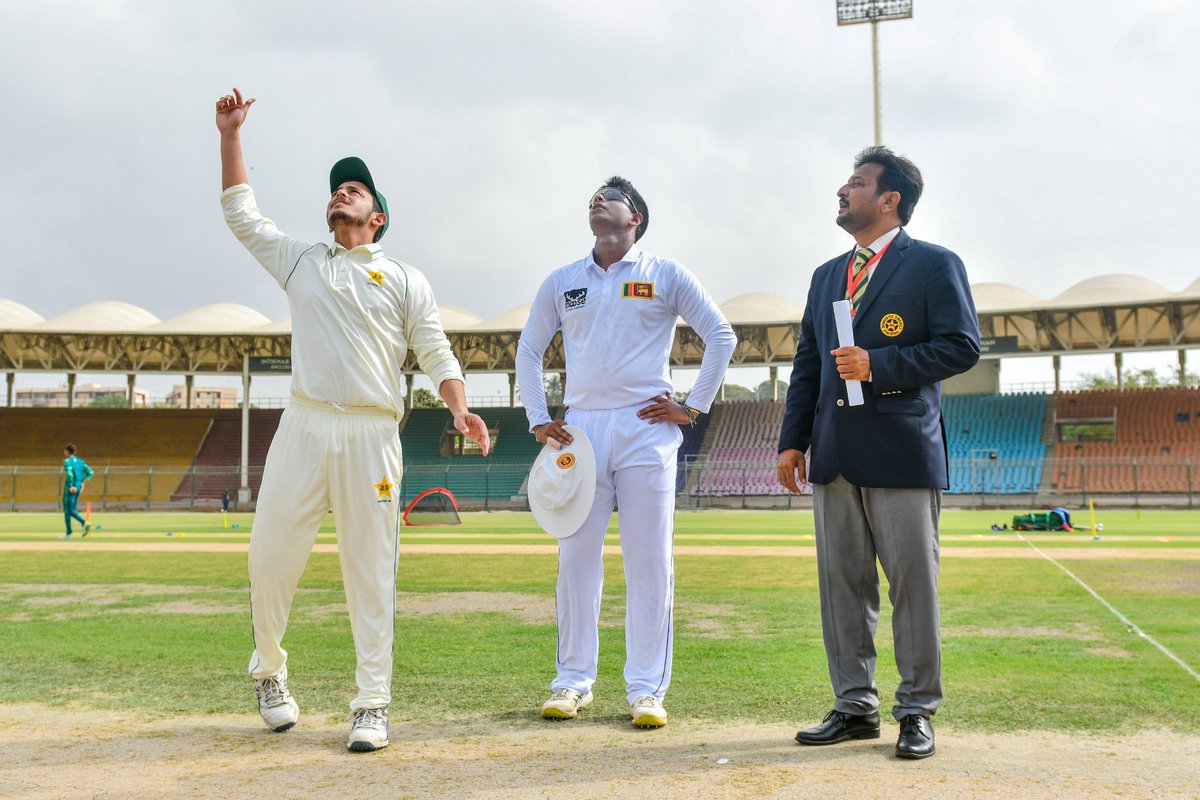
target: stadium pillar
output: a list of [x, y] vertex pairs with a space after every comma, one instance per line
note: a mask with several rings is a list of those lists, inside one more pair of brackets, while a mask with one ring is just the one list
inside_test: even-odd
[[1116, 374], [1116, 385], [1118, 392], [1123, 391], [1124, 387], [1123, 374], [1123, 354], [1117, 351], [1114, 355], [1114, 359]]
[[185, 408], [190, 410], [193, 406], [194, 382], [194, 374], [190, 373], [185, 375]]
[[1056, 395], [1061, 392], [1061, 356], [1055, 354], [1052, 358], [1054, 377], [1054, 391]]
[[249, 411], [250, 407], [250, 390], [249, 353], [244, 353], [243, 359], [242, 413], [241, 438], [240, 483], [238, 494], [238, 500], [239, 508], [244, 508], [251, 502], [251, 494], [248, 482]]
[[508, 375], [509, 393], [509, 408], [516, 408], [516, 378], [515, 372]]
[[1180, 387], [1185, 387], [1187, 384], [1187, 355], [1186, 350], [1182, 348], [1178, 350], [1178, 378]]
[[10, 371], [7, 375], [7, 406], [12, 408], [14, 400], [14, 391], [15, 373]]
[[74, 407], [74, 401], [76, 377], [76, 373], [68, 373], [67, 378], [67, 408], [70, 409]]
[[406, 414], [412, 410], [414, 374], [410, 373], [405, 376], [406, 384], [406, 392], [404, 402], [404, 410]]
[[132, 409], [135, 405], [135, 392], [136, 374], [132, 373], [127, 374], [127, 407]]
[[771, 385], [771, 398], [774, 403], [778, 401], [778, 366], [771, 366], [769, 369], [769, 378]]

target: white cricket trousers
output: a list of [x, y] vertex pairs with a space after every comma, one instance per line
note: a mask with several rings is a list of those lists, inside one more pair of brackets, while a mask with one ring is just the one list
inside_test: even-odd
[[671, 423], [650, 424], [636, 416], [649, 402], [634, 407], [606, 410], [570, 409], [565, 421], [582, 429], [592, 442], [597, 464], [596, 493], [592, 510], [579, 531], [559, 541], [559, 571], [557, 585], [558, 646], [552, 691], [567, 688], [586, 694], [596, 680], [599, 644], [598, 625], [603, 583], [603, 552], [604, 538], [616, 500], [626, 583], [626, 691], [629, 702], [644, 694], [663, 698], [670, 683], [673, 629], [673, 534], [677, 451], [683, 437], [678, 425]]
[[331, 508], [335, 518], [339, 555], [357, 659], [356, 681], [359, 691], [350, 708], [379, 708], [389, 704], [392, 672], [401, 467], [401, 453], [396, 416], [381, 409], [345, 409], [293, 397], [281, 419], [266, 460], [249, 547], [249, 571], [254, 648], [249, 667], [251, 678], [258, 679], [279, 674], [286, 665], [287, 653], [281, 647], [293, 598], [322, 521]]

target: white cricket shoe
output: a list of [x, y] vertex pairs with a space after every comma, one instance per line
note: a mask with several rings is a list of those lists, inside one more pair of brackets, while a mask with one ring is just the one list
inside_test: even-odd
[[644, 695], [636, 698], [629, 707], [634, 727], [647, 728], [657, 728], [666, 725], [668, 716], [661, 700], [653, 695]]
[[255, 689], [257, 696], [260, 715], [266, 724], [272, 731], [279, 732], [287, 731], [295, 725], [299, 717], [299, 708], [287, 686], [287, 673], [285, 668], [279, 674], [255, 681]]
[[374, 709], [359, 709], [353, 712], [352, 719], [352, 726], [347, 746], [349, 750], [357, 752], [368, 752], [386, 748], [389, 744], [388, 732], [389, 734], [388, 713], [386, 707]]
[[551, 696], [541, 707], [541, 717], [547, 719], [555, 719], [559, 720], [575, 718], [580, 710], [590, 705], [593, 701], [593, 695], [589, 690], [585, 695], [574, 690], [565, 688], [554, 691]]

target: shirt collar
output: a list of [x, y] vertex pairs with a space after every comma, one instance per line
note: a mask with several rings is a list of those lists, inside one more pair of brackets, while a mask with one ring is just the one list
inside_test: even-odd
[[[636, 263], [641, 256], [641, 252], [635, 243], [617, 262], [610, 266], [609, 270], [620, 265]], [[596, 262], [594, 258], [594, 248], [589, 250], [585, 260], [585, 266], [589, 267], [593, 267], [602, 272], [605, 272]]]
[[329, 251], [330, 256], [336, 256], [346, 252], [356, 254], [370, 261], [383, 257], [383, 251], [381, 246], [377, 243], [363, 244], [349, 250], [339, 243], [334, 242]]
[[[875, 240], [869, 245], [869, 249], [874, 253], [878, 253], [894, 239], [898, 234], [900, 230], [899, 225], [884, 234]], [[861, 249], [856, 244], [856, 250]]]

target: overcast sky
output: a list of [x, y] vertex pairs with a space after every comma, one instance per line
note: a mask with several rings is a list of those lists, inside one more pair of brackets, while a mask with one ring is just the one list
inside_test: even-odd
[[[165, 319], [207, 303], [239, 302], [275, 319], [288, 315], [285, 296], [226, 230], [218, 206], [219, 164], [213, 102], [235, 84], [258, 99], [242, 132], [250, 174], [263, 211], [297, 239], [328, 240], [323, 220], [329, 165], [348, 153], [364, 157], [392, 209], [385, 250], [426, 272], [439, 299], [489, 318], [529, 300], [548, 271], [583, 256], [591, 244], [585, 206], [593, 189], [613, 172], [630, 178], [648, 200], [652, 218], [643, 249], [678, 259], [696, 273], [719, 303], [752, 290], [774, 292], [802, 305], [813, 268], [849, 246], [848, 238], [834, 223], [836, 192], [872, 135], [870, 26], [836, 27], [834, 0], [776, 2], [495, 0], [287, 2], [20, 2], [0, 1], [0, 97], [6, 112], [0, 130], [0, 222], [10, 254], [0, 294], [49, 318], [96, 300], [130, 301]], [[1097, 2], [915, 0], [915, 17], [880, 25], [884, 141], [919, 164], [927, 187], [908, 230], [960, 253], [973, 282], [1008, 281], [1047, 299], [1097, 273], [1134, 273], [1178, 291], [1200, 276], [1190, 251], [1200, 170], [1195, 79], [1200, 75], [1200, 10], [1192, 0]]]

